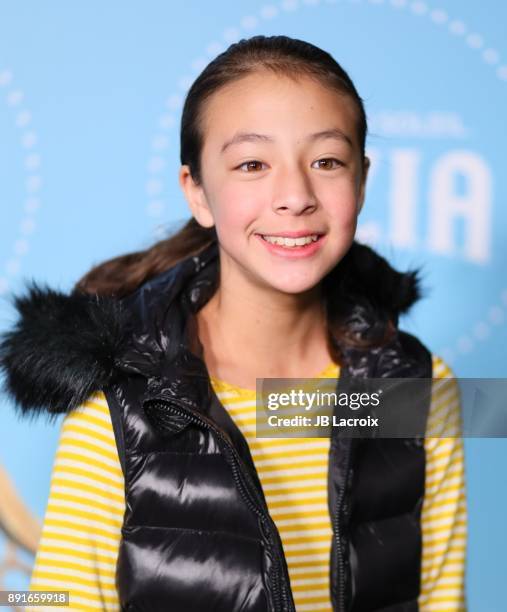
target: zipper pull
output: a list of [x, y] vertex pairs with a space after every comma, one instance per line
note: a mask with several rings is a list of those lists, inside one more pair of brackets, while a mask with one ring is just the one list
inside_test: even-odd
[[164, 404], [159, 401], [152, 401], [148, 400], [142, 404], [148, 419], [156, 431], [163, 437], [170, 437], [179, 433], [185, 429], [190, 424], [191, 420], [179, 409], [172, 411], [170, 402], [166, 400]]

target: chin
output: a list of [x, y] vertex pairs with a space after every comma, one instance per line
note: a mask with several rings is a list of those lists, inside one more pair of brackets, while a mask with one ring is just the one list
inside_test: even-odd
[[323, 277], [310, 275], [300, 277], [285, 278], [267, 279], [265, 281], [271, 288], [283, 293], [295, 295], [310, 291], [317, 285], [319, 284]]

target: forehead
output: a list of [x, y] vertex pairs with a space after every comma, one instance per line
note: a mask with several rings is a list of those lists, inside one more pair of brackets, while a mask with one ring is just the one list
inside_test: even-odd
[[[277, 130], [289, 131], [292, 135], [326, 129], [331, 124], [336, 125], [355, 139], [355, 129], [357, 118], [357, 109], [355, 101], [348, 95], [335, 90], [308, 76], [299, 76], [295, 79], [263, 70], [259, 71], [227, 84], [214, 93], [207, 101], [203, 109], [202, 126], [204, 133], [204, 142], [220, 145], [238, 131], [249, 131], [272, 132]], [[297, 132], [293, 131], [297, 125]]]

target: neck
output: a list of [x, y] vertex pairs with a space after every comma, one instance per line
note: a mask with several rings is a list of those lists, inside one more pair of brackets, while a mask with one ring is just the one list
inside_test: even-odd
[[324, 304], [320, 284], [305, 293], [289, 294], [267, 288], [260, 290], [258, 286], [254, 287], [242, 278], [229, 279], [222, 277], [219, 287], [213, 296], [197, 313], [198, 333], [204, 352], [204, 359], [211, 375], [235, 384], [252, 386], [252, 380], [257, 377], [311, 377], [321, 372], [331, 361], [328, 345]]

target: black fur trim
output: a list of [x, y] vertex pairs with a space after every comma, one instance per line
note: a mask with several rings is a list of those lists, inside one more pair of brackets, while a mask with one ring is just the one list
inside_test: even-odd
[[[127, 318], [132, 323], [139, 315], [143, 331], [138, 339], [141, 345], [139, 357], [152, 361], [153, 342], [145, 337], [144, 331], [153, 328], [145, 318], [163, 316], [170, 296], [160, 291], [160, 281], [167, 282], [165, 272], [159, 277], [151, 279], [131, 296], [133, 307], [127, 306], [118, 297], [93, 295], [77, 292], [66, 294], [31, 281], [26, 282], [26, 294], [10, 296], [19, 315], [19, 320], [12, 329], [0, 335], [0, 373], [4, 373], [3, 389], [23, 416], [49, 415], [50, 420], [79, 406], [93, 393], [108, 386], [116, 375], [125, 375], [122, 359], [131, 339]], [[329, 312], [344, 323], [352, 335], [373, 338], [381, 337], [388, 319], [397, 324], [399, 314], [406, 312], [421, 296], [419, 269], [403, 273], [392, 268], [386, 260], [369, 247], [354, 241], [348, 252], [324, 280], [324, 291], [328, 301]], [[214, 257], [216, 247], [212, 246], [177, 272], [191, 276], [196, 275], [192, 262]], [[161, 313], [155, 302], [162, 298]], [[210, 265], [218, 266], [217, 257]]]
[[12, 329], [0, 335], [0, 370], [4, 375], [3, 390], [14, 402], [18, 411], [24, 416], [37, 416], [41, 413], [49, 413], [51, 422], [61, 413], [68, 412], [86, 400], [91, 394], [109, 383], [114, 372], [114, 359], [120, 349], [124, 319], [120, 302], [112, 298], [75, 292], [69, 295], [38, 284], [34, 281], [27, 281], [25, 285], [26, 295], [20, 294], [13, 296], [14, 305], [21, 317]]
[[375, 306], [379, 306], [396, 316], [405, 312], [418, 300], [422, 297], [419, 269], [406, 272], [400, 272], [394, 269], [385, 258], [377, 253], [370, 247], [361, 243], [360, 247], [350, 250], [352, 257], [352, 264], [349, 270], [347, 281], [356, 295], [365, 294]]
[[400, 272], [394, 269], [385, 258], [376, 253], [371, 247], [356, 242], [349, 252], [350, 260], [347, 266], [347, 273], [342, 279], [345, 284], [345, 291], [360, 300], [369, 302], [372, 308], [376, 310], [378, 315], [382, 312], [397, 323], [400, 314], [407, 312], [411, 306], [423, 296], [421, 285], [421, 269], [416, 269], [405, 272]]
[[386, 325], [389, 321], [397, 327], [400, 314], [407, 312], [413, 304], [423, 296], [420, 268], [401, 273], [396, 270], [381, 256], [368, 246], [354, 241], [350, 249], [335, 268], [324, 278], [324, 293], [327, 297], [329, 317], [334, 321], [339, 321], [347, 330], [347, 336], [374, 341], [383, 337]]

